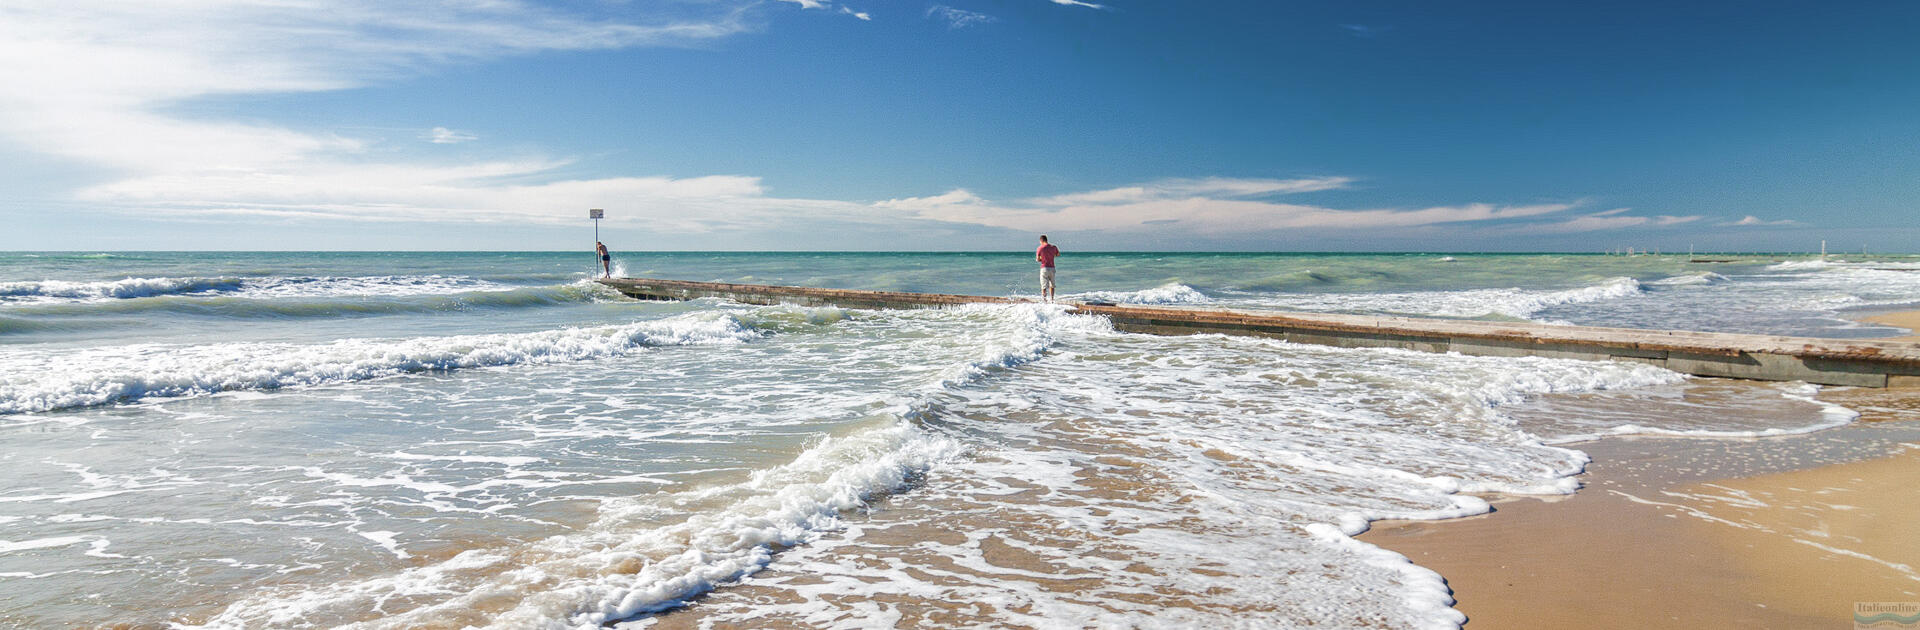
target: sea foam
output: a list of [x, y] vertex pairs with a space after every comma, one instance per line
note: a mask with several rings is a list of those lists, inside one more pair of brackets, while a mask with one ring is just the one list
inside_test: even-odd
[[219, 277], [172, 277], [130, 278], [107, 281], [75, 281], [53, 280], [0, 282], [0, 301], [25, 302], [58, 302], [135, 299], [162, 296], [235, 296], [263, 298], [358, 296], [434, 295], [484, 290], [506, 290], [511, 286], [465, 276], [429, 274], [425, 275]]
[[[568, 284], [522, 287], [505, 286], [453, 292], [449, 286], [413, 293], [366, 294], [321, 292], [310, 294], [273, 295], [247, 290], [203, 294], [199, 293], [154, 295], [139, 299], [41, 300], [12, 305], [7, 312], [33, 318], [51, 328], [66, 318], [84, 319], [94, 316], [120, 316], [161, 313], [241, 319], [254, 318], [327, 318], [466, 311], [480, 309], [535, 308], [570, 304], [618, 301], [623, 299], [615, 290], [582, 279]], [[10, 332], [8, 322], [0, 322], [0, 334]]]
[[27, 299], [121, 299], [180, 294], [228, 292], [238, 290], [246, 281], [240, 278], [219, 277], [215, 278], [129, 278], [115, 281], [81, 282], [52, 280], [38, 281], [21, 281], [0, 283], [0, 298]]
[[1207, 295], [1192, 287], [1177, 283], [1171, 283], [1154, 288], [1134, 291], [1095, 291], [1062, 296], [1066, 300], [1109, 302], [1119, 304], [1203, 304], [1213, 301]]
[[[439, 563], [369, 580], [259, 596], [236, 602], [204, 625], [215, 628], [295, 625], [313, 616], [379, 608], [381, 602], [400, 594], [435, 592], [456, 594], [435, 604], [363, 622], [369, 628], [413, 627], [427, 620], [496, 628], [597, 628], [616, 621], [680, 606], [691, 598], [767, 567], [778, 551], [811, 542], [843, 527], [842, 514], [869, 506], [872, 498], [907, 488], [913, 478], [963, 453], [962, 443], [920, 427], [929, 412], [925, 396], [964, 387], [1042, 358], [1063, 336], [1112, 333], [1102, 318], [1067, 315], [1064, 307], [1045, 305], [970, 305], [951, 310], [891, 313], [905, 329], [971, 320], [980, 324], [973, 356], [934, 373], [938, 378], [918, 388], [917, 402], [891, 408], [874, 427], [821, 441], [786, 464], [756, 472], [746, 482], [658, 497], [607, 500], [596, 522], [581, 532], [553, 537], [516, 551], [473, 550]], [[837, 309], [769, 308], [756, 311], [750, 318], [791, 322], [797, 314], [810, 320], [840, 313]], [[482, 602], [516, 601], [504, 610], [479, 615]], [[662, 515], [684, 515], [684, 520], [661, 525]]]
[[566, 362], [617, 356], [645, 347], [743, 342], [763, 334], [733, 315], [709, 312], [617, 326], [570, 328], [528, 333], [468, 335], [398, 339], [346, 339], [325, 344], [233, 343], [180, 346], [141, 344], [62, 351], [28, 350], [0, 356], [0, 372], [10, 376], [0, 387], [0, 413], [32, 412], [149, 399], [356, 381], [408, 373], [518, 364]]
[[1313, 311], [1370, 312], [1466, 318], [1500, 316], [1529, 320], [1544, 310], [1558, 306], [1635, 298], [1643, 295], [1644, 290], [1638, 281], [1629, 277], [1615, 277], [1594, 285], [1562, 290], [1539, 290], [1512, 288], [1392, 293], [1314, 293], [1269, 295], [1253, 299], [1260, 304]]

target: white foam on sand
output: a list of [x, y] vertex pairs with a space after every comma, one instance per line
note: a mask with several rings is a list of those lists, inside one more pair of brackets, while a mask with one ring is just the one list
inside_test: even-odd
[[1690, 438], [1759, 438], [1806, 434], [1843, 426], [1856, 420], [1860, 414], [1853, 410], [1816, 399], [1820, 386], [1803, 383], [1785, 383], [1771, 388], [1780, 398], [1804, 403], [1816, 410], [1801, 423], [1785, 426], [1767, 426], [1763, 427], [1729, 426], [1731, 422], [1723, 421], [1705, 426], [1682, 425], [1679, 418], [1668, 419], [1674, 425], [1654, 426], [1631, 422], [1610, 424], [1599, 418], [1585, 418], [1580, 423], [1584, 428], [1558, 432], [1545, 438], [1546, 443], [1559, 445], [1590, 441], [1604, 437], [1626, 436], [1633, 435]]
[[[1161, 337], [1116, 333], [1104, 320], [1045, 305], [975, 305], [955, 309], [860, 313], [830, 319], [836, 360], [863, 367], [891, 357], [905, 384], [881, 393], [849, 392], [841, 398], [888, 401], [856, 426], [823, 435], [793, 458], [730, 481], [602, 500], [591, 524], [527, 542], [488, 547], [385, 574], [257, 592], [219, 612], [205, 625], [224, 628], [351, 624], [361, 628], [465, 627], [546, 628], [646, 627], [649, 614], [695, 604], [685, 614], [714, 627], [781, 626], [1278, 627], [1323, 623], [1346, 627], [1452, 628], [1463, 621], [1439, 575], [1354, 538], [1374, 519], [1448, 519], [1487, 511], [1487, 503], [1467, 492], [1569, 493], [1586, 455], [1544, 443], [1506, 411], [1544, 395], [1674, 386], [1685, 377], [1644, 364], [1450, 355], [1379, 349], [1343, 349], [1219, 335]], [[409, 449], [373, 456], [483, 467], [532, 465], [514, 455], [425, 454]], [[814, 315], [782, 307], [732, 317], [796, 332], [812, 330]], [[411, 548], [406, 534], [371, 525], [362, 535], [397, 555]], [[791, 396], [808, 386], [795, 383], [765, 391], [718, 392], [702, 406], [731, 404], [729, 397]], [[341, 484], [418, 484], [404, 475], [346, 476], [320, 471], [318, 478]], [[442, 481], [430, 491], [461, 494], [475, 488]], [[952, 622], [919, 613], [953, 607]]]
[[[870, 627], [901, 623], [919, 607], [962, 606], [956, 622], [911, 617], [916, 625], [965, 628], [970, 620], [1025, 627], [1283, 627], [1336, 620], [1343, 626], [1449, 628], [1462, 623], [1441, 577], [1398, 555], [1352, 539], [1377, 518], [1449, 518], [1485, 512], [1488, 504], [1466, 491], [1569, 493], [1587, 458], [1578, 452], [1542, 445], [1498, 412], [1503, 404], [1536, 395], [1679, 382], [1681, 375], [1643, 365], [1550, 360], [1519, 361], [1379, 350], [1350, 350], [1208, 335], [1174, 338], [1088, 333], [982, 387], [956, 387], [936, 395], [925, 416], [930, 425], [978, 442], [968, 456], [935, 469], [923, 484], [854, 527], [783, 552], [764, 571], [742, 579], [741, 596], [722, 588], [697, 604], [699, 623]], [[1009, 565], [1008, 554], [1030, 560]]]
[[[680, 606], [688, 599], [759, 570], [781, 550], [808, 543], [844, 527], [843, 514], [871, 506], [873, 499], [908, 487], [912, 479], [963, 452], [959, 441], [922, 429], [916, 421], [925, 411], [911, 405], [894, 407], [875, 426], [819, 442], [786, 464], [755, 472], [748, 481], [672, 494], [605, 501], [596, 522], [579, 532], [555, 536], [516, 550], [471, 550], [448, 561], [368, 580], [266, 594], [237, 602], [207, 623], [208, 628], [296, 625], [307, 618], [364, 619], [360, 626], [377, 628], [439, 625], [514, 628], [595, 628], [609, 621]], [[973, 350], [956, 354], [958, 363], [924, 372], [920, 393], [962, 388], [1042, 358], [1062, 334], [1111, 330], [1102, 319], [1065, 315], [1065, 307], [1040, 305], [991, 306], [975, 305], [950, 310], [894, 313], [899, 327], [914, 330], [935, 326], [951, 328], [957, 320], [974, 324], [975, 337], [921, 337], [921, 341]], [[442, 601], [396, 614], [369, 614], [390, 598], [421, 593], [446, 593]], [[820, 313], [795, 313], [793, 307], [774, 307], [754, 316], [762, 320], [815, 319]], [[478, 615], [479, 601], [516, 601], [504, 610]], [[413, 483], [406, 478], [363, 480], [368, 483]], [[397, 553], [405, 553], [391, 537], [378, 541]]]
[[[230, 628], [295, 625], [313, 616], [353, 618], [377, 609], [381, 601], [406, 594], [447, 593], [444, 601], [399, 614], [368, 619], [360, 627], [397, 628], [454, 623], [497, 628], [595, 628], [607, 621], [674, 607], [691, 597], [764, 567], [776, 551], [808, 542], [841, 526], [841, 514], [867, 505], [872, 497], [905, 488], [911, 477], [960, 452], [958, 443], [926, 433], [903, 421], [822, 442], [785, 465], [755, 473], [749, 481], [666, 497], [607, 501], [598, 520], [580, 532], [552, 537], [515, 551], [469, 551], [447, 561], [403, 571], [396, 575], [317, 588], [270, 593], [242, 600], [206, 623], [204, 627]], [[476, 614], [480, 601], [517, 600], [505, 610]], [[400, 554], [390, 532], [361, 533]], [[511, 570], [489, 570], [511, 560]]]

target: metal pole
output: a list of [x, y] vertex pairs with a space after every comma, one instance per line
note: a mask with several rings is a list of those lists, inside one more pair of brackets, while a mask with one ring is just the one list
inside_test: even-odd
[[603, 218], [605, 209], [593, 208], [589, 210], [589, 216], [594, 222], [594, 236], [596, 243], [593, 259], [595, 271], [599, 271], [603, 265], [598, 248], [600, 241], [598, 234], [599, 221]]

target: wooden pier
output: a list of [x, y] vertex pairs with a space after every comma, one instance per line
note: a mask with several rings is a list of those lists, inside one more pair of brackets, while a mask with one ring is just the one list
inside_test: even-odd
[[[1640, 361], [1691, 375], [1880, 388], [1920, 386], [1920, 343], [1572, 326], [1404, 317], [1084, 303], [1065, 303], [1071, 312], [1108, 318], [1116, 329], [1129, 332], [1172, 335], [1210, 333], [1272, 337], [1294, 342], [1345, 347], [1387, 347], [1482, 356], [1537, 356], [1591, 360]], [[633, 298], [656, 300], [722, 298], [749, 304], [790, 304], [871, 309], [936, 308], [975, 303], [1020, 303], [1016, 298], [679, 281], [637, 278], [612, 278], [599, 281]]]

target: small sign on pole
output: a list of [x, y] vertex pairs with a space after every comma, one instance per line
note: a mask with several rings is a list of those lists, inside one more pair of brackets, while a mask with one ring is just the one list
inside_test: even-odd
[[596, 220], [604, 218], [604, 209], [590, 209], [590, 218]]

